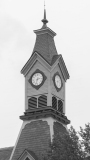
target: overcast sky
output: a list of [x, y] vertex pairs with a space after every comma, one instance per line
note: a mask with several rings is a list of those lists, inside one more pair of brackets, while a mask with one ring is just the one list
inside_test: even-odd
[[[36, 38], [33, 30], [39, 29], [43, 26], [41, 20], [43, 17], [44, 0], [0, 0], [0, 148], [14, 145], [16, 141], [22, 122], [18, 117], [23, 114], [24, 110], [24, 77], [20, 73], [20, 71], [29, 58], [33, 50], [35, 39]], [[79, 126], [84, 127], [85, 123], [90, 122], [90, 0], [46, 0], [47, 19], [49, 20], [48, 26], [58, 34], [55, 38], [55, 42], [58, 54], [62, 54], [64, 60], [70, 75], [70, 79], [66, 82], [66, 116], [70, 119], [72, 124], [76, 130], [79, 130]]]

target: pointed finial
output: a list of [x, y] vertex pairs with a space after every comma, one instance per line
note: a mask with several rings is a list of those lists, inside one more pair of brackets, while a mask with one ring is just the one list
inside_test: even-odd
[[44, 10], [45, 8], [45, 0], [44, 1]]
[[46, 18], [46, 13], [45, 4], [45, 0], [44, 1], [44, 17], [42, 21], [43, 23], [43, 27], [41, 28], [46, 28], [47, 27], [46, 23], [47, 25], [48, 21]]

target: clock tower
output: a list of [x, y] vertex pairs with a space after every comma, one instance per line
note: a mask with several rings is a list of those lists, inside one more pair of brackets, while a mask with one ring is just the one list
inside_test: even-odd
[[19, 118], [24, 121], [23, 122], [19, 135], [12, 153], [10, 160], [15, 160], [19, 159], [23, 160], [34, 159], [42, 159], [42, 157], [44, 157], [47, 152], [49, 148], [49, 143], [52, 142], [52, 139], [54, 135], [60, 132], [64, 133], [67, 129], [67, 124], [71, 123], [70, 122], [67, 118], [65, 114], [65, 84], [67, 80], [68, 78], [69, 80], [69, 74], [63, 59], [62, 55], [57, 53], [57, 52], [54, 41], [54, 36], [56, 36], [56, 33], [50, 29], [47, 25], [48, 21], [46, 18], [46, 11], [44, 8], [44, 17], [42, 21], [43, 23], [42, 29], [34, 30], [34, 32], [36, 35], [36, 40], [34, 48], [31, 56], [24, 66], [21, 71], [25, 78], [25, 111], [23, 115]]

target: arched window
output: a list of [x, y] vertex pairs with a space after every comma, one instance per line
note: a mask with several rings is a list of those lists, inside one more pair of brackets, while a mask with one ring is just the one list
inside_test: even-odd
[[58, 111], [62, 113], [63, 113], [63, 102], [60, 100], [58, 100]]
[[56, 97], [53, 96], [52, 99], [52, 108], [56, 109], [57, 111], [57, 101]]
[[40, 107], [46, 107], [47, 105], [47, 96], [43, 95], [42, 95], [38, 98], [38, 107], [42, 108]]
[[37, 99], [38, 98], [32, 97], [28, 99], [28, 108], [31, 109], [37, 108]]

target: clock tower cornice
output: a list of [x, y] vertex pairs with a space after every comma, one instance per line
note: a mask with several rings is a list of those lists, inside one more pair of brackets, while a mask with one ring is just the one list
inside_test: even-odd
[[47, 34], [48, 34], [53, 37], [56, 36], [56, 33], [48, 27], [44, 28], [43, 28], [36, 30], [34, 30], [34, 33], [36, 33], [36, 35]]
[[20, 116], [20, 119], [25, 121], [29, 120], [36, 119], [44, 118], [51, 117], [66, 125], [70, 123], [70, 119], [69, 121], [66, 116], [63, 114], [57, 111], [50, 106], [50, 108], [48, 105], [48, 107], [36, 109], [34, 111], [34, 109], [30, 111], [31, 110], [27, 110], [24, 114], [25, 115]]

